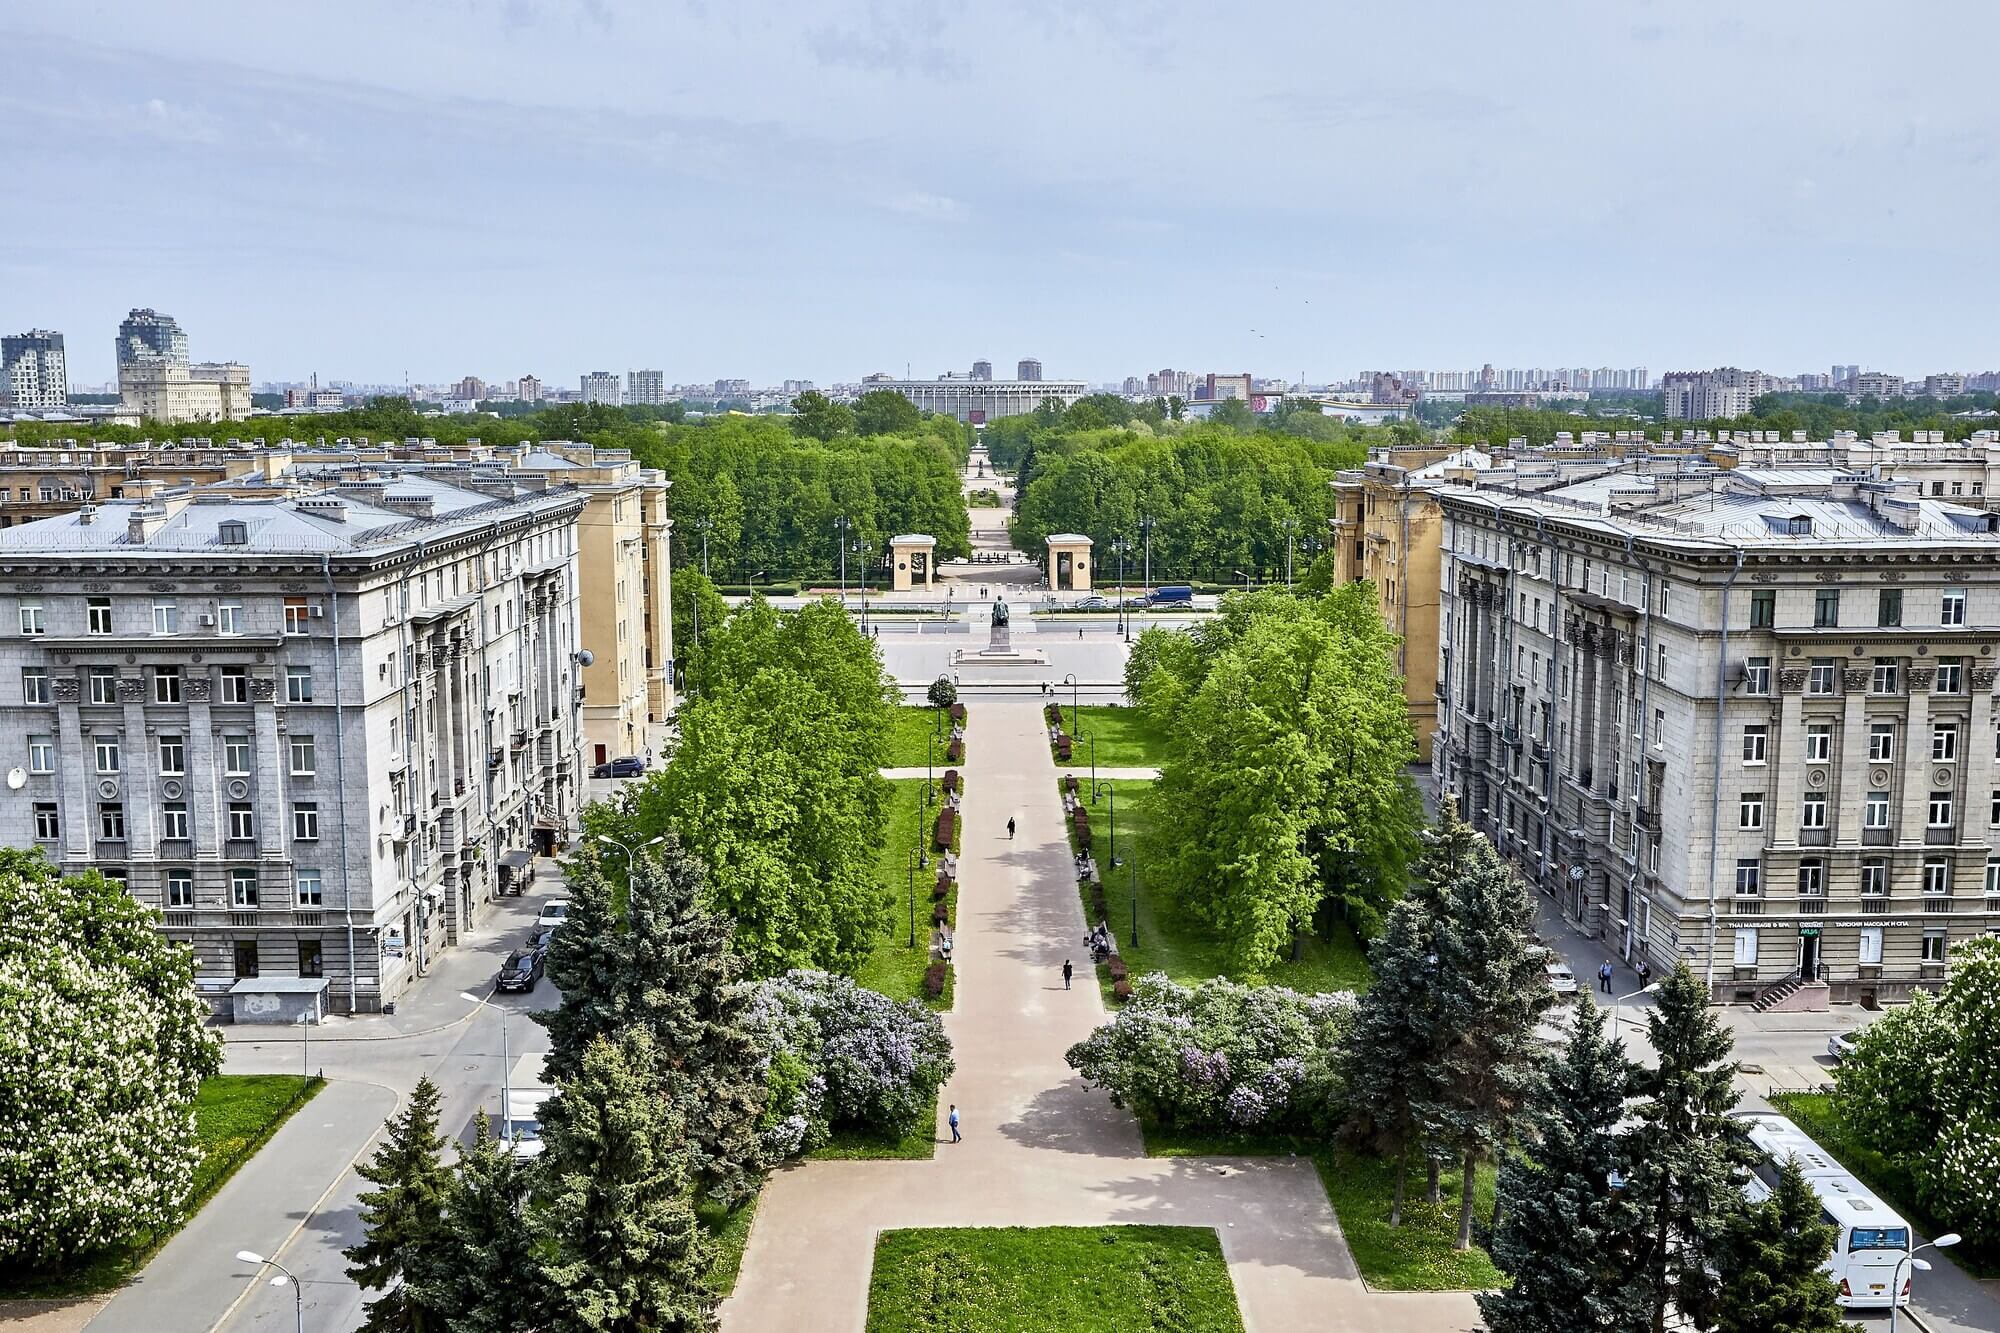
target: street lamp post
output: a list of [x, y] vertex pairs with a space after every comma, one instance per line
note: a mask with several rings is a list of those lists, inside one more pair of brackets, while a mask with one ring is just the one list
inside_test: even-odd
[[1078, 682], [1074, 673], [1066, 673], [1062, 681], [1072, 688], [1072, 713], [1070, 718], [1072, 735], [1077, 739], [1082, 739], [1081, 717], [1078, 708]]
[[1913, 1271], [1930, 1271], [1931, 1266], [1927, 1261], [1915, 1257], [1918, 1252], [1924, 1249], [1944, 1249], [1958, 1244], [1962, 1237], [1957, 1233], [1948, 1233], [1917, 1247], [1898, 1259], [1891, 1285], [1891, 1314], [1889, 1333], [1896, 1333], [1903, 1292], [1903, 1268], [1906, 1263]]
[[1144, 553], [1144, 572], [1145, 596], [1150, 600], [1151, 589], [1150, 566], [1150, 542], [1154, 519], [1149, 515], [1142, 515], [1139, 522], [1143, 541]]
[[1293, 582], [1294, 541], [1298, 524], [1296, 519], [1288, 517], [1282, 521], [1282, 526], [1286, 533], [1287, 546], [1286, 569], [1286, 580], [1287, 590], [1291, 589]]
[[695, 521], [695, 527], [702, 535], [702, 572], [705, 578], [709, 576], [709, 551], [708, 544], [709, 534], [713, 526], [713, 520], [711, 516], [703, 515]]
[[840, 592], [840, 604], [844, 614], [846, 608], [846, 559], [848, 542], [849, 520], [844, 514], [835, 519], [835, 526], [837, 537]]
[[1614, 1043], [1618, 1038], [1620, 1017], [1624, 1001], [1643, 995], [1656, 993], [1660, 990], [1663, 983], [1656, 981], [1638, 990], [1616, 998], [1613, 1005], [1613, 1035]]
[[278, 1270], [281, 1276], [271, 1279], [271, 1286], [291, 1285], [295, 1295], [295, 1328], [298, 1333], [303, 1333], [303, 1303], [302, 1290], [297, 1276], [275, 1260], [248, 1250], [240, 1250], [235, 1256], [238, 1261], [260, 1267], [267, 1265]]
[[909, 861], [909, 924], [908, 947], [914, 949], [914, 884], [916, 869], [916, 860], [913, 854]]
[[1090, 754], [1090, 764], [1092, 783], [1092, 803], [1095, 804], [1097, 800], [1098, 782], [1096, 768], [1094, 746], [1095, 738], [1093, 733], [1088, 739]]
[[1137, 948], [1139, 941], [1137, 918], [1136, 854], [1128, 859], [1129, 870], [1128, 889], [1131, 905], [1131, 922], [1129, 936], [1129, 947]]
[[1126, 642], [1131, 642], [1131, 614], [1126, 606], [1125, 587], [1125, 562], [1130, 543], [1121, 536], [1114, 539], [1113, 546], [1119, 558], [1119, 609], [1122, 632]]

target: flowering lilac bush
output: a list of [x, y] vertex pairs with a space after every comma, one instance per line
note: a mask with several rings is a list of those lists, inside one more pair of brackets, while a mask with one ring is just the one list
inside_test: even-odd
[[896, 1002], [847, 978], [816, 971], [794, 970], [758, 984], [751, 1015], [763, 1032], [770, 1054], [767, 1084], [770, 1094], [763, 1132], [773, 1162], [821, 1146], [836, 1128], [852, 1128], [887, 1136], [901, 1136], [933, 1119], [940, 1087], [953, 1071], [950, 1042], [937, 1015], [916, 1001]]
[[1218, 977], [1189, 989], [1155, 973], [1135, 982], [1132, 999], [1112, 1020], [1066, 1053], [1070, 1066], [1150, 1123], [1185, 1128], [1274, 1133], [1306, 1132], [1328, 1123], [1337, 1094], [1334, 1058], [1350, 1028], [1354, 997], [1348, 994], [1306, 995], [1285, 988], [1244, 986]]

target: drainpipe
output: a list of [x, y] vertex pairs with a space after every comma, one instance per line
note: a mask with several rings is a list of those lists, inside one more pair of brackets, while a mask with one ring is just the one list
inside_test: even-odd
[[[1651, 653], [1657, 662], [1657, 649], [1652, 640], [1651, 611], [1654, 576], [1650, 568], [1642, 571], [1642, 608], [1640, 620], [1640, 674], [1642, 682], [1639, 704], [1639, 724], [1638, 767], [1641, 778], [1633, 783], [1633, 789], [1628, 798], [1636, 803], [1641, 796], [1648, 752], [1646, 734], [1651, 719], [1650, 692], [1654, 671], [1644, 656]], [[1635, 855], [1634, 865], [1628, 872], [1628, 895], [1636, 891], [1640, 872], [1640, 859]], [[1628, 531], [1625, 538], [1628, 566], [1636, 561], [1634, 536]], [[1635, 853], [1639, 837], [1644, 836], [1646, 830], [1640, 829], [1634, 840]], [[1631, 924], [1628, 915], [1627, 930]]]
[[1720, 786], [1723, 744], [1723, 718], [1727, 687], [1730, 593], [1744, 563], [1743, 548], [1732, 547], [1736, 560], [1723, 589], [1720, 643], [1718, 655], [1711, 803], [1710, 846], [1708, 867], [1707, 952], [1705, 975], [1712, 997], [1715, 966], [1715, 950], [1718, 925], [1717, 894], [1717, 870], [1719, 851], [1719, 814], [1721, 798]]
[[[331, 571], [330, 554], [322, 552], [322, 566], [332, 617], [335, 716], [336, 720], [336, 779], [344, 800], [347, 791], [345, 757], [344, 691], [345, 679], [341, 667], [341, 628], [338, 593]], [[343, 822], [340, 850], [343, 910], [348, 950], [349, 1013], [355, 1012], [358, 996], [356, 941], [353, 919], [348, 835]]]
[[[1543, 765], [1544, 810], [1541, 821], [1539, 880], [1545, 891], [1549, 886], [1551, 858], [1551, 827], [1557, 816], [1554, 773], [1559, 759], [1555, 746], [1554, 709], [1560, 706], [1560, 694], [1551, 690], [1551, 706], [1544, 712], [1543, 725], [1547, 757]], [[1551, 588], [1550, 627], [1549, 638], [1557, 646], [1566, 646], [1561, 630], [1560, 596], [1562, 589], [1560, 555], [1548, 542], [1545, 516], [1537, 512], [1536, 517], [1538, 546], [1548, 551], [1550, 560], [1549, 579]]]

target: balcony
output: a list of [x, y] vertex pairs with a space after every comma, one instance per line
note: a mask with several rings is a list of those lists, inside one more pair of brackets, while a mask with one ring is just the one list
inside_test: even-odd
[[1950, 896], [1926, 896], [1922, 902], [1922, 910], [1924, 914], [1950, 914], [1954, 909], [1954, 899]]
[[516, 750], [525, 749], [528, 743], [529, 734], [527, 730], [523, 729], [514, 731], [510, 740], [511, 747]]
[[1734, 899], [1732, 903], [1732, 914], [1738, 916], [1752, 916], [1763, 915], [1765, 910], [1765, 903], [1761, 898], [1752, 896], [1741, 896]]

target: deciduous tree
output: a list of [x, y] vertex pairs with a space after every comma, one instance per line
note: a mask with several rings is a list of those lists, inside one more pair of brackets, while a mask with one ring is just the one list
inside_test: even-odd
[[856, 421], [854, 411], [845, 405], [835, 402], [819, 391], [809, 389], [792, 400], [792, 429], [801, 436], [822, 441], [830, 441], [838, 436], [854, 433]]
[[914, 432], [920, 424], [922, 413], [906, 396], [893, 390], [879, 389], [863, 393], [853, 405], [854, 429], [860, 435], [881, 435]]

